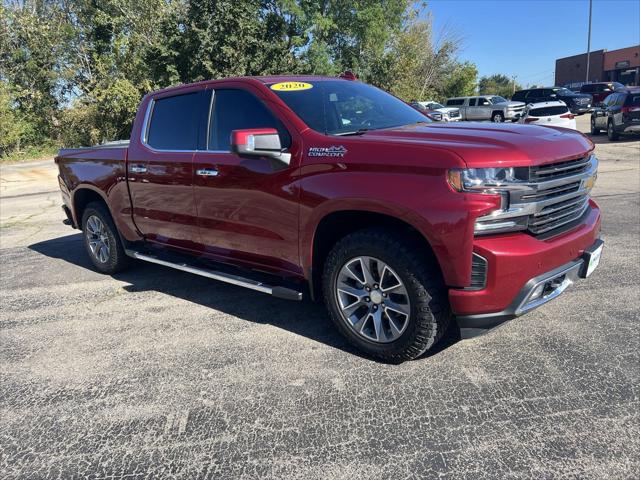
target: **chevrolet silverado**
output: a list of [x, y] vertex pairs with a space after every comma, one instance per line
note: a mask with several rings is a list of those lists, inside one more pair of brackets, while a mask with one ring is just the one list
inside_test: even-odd
[[590, 139], [578, 132], [559, 128], [483, 123], [434, 124], [401, 100], [376, 88], [349, 78], [271, 76], [220, 79], [170, 88], [145, 95], [135, 118], [130, 141], [60, 151], [56, 159], [67, 224], [82, 230], [87, 253], [98, 271], [111, 275], [127, 267], [132, 259], [151, 262], [292, 300], [323, 299], [338, 330], [362, 351], [391, 363], [416, 358], [435, 345], [454, 321], [463, 332], [475, 334], [530, 311], [557, 297], [574, 282], [591, 274], [601, 258], [600, 210], [589, 194], [599, 166]]

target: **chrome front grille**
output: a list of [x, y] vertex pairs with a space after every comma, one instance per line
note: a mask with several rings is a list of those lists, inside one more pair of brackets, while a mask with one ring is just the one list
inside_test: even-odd
[[523, 171], [522, 183], [511, 185], [503, 199], [503, 208], [477, 219], [475, 229], [477, 235], [483, 235], [505, 231], [525, 231], [534, 236], [541, 236], [545, 238], [559, 234], [575, 226], [577, 221], [589, 210], [589, 194], [597, 174], [598, 160], [593, 154], [579, 159], [532, 167]]
[[575, 198], [554, 204], [548, 206], [542, 209], [540, 213], [534, 214], [529, 217], [528, 230], [535, 235], [539, 235], [555, 229], [574, 221], [582, 216], [588, 207], [589, 203], [588, 195], [584, 194]]
[[560, 178], [581, 173], [587, 170], [590, 164], [590, 157], [588, 156], [583, 158], [546, 165], [530, 167], [529, 171], [530, 181], [545, 181], [557, 178]]

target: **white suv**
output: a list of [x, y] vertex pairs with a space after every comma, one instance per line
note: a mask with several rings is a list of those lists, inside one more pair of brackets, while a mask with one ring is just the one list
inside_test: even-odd
[[576, 121], [568, 106], [563, 101], [551, 101], [529, 104], [527, 105], [522, 116], [518, 123], [541, 125], [542, 126], [555, 126], [573, 129], [576, 129]]

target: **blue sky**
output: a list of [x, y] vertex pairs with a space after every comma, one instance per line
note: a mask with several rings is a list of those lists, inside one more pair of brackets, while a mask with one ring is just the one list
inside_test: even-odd
[[[462, 60], [471, 60], [477, 65], [480, 76], [498, 73], [517, 76], [517, 82], [523, 85], [536, 84], [553, 85], [554, 79], [555, 59], [586, 52], [587, 44], [589, 1], [585, 0], [427, 0], [427, 9], [432, 15], [436, 34], [444, 28], [450, 27], [464, 37], [464, 45], [458, 57]], [[605, 49], [612, 50], [640, 44], [640, 0], [593, 0], [593, 8], [591, 50]]]

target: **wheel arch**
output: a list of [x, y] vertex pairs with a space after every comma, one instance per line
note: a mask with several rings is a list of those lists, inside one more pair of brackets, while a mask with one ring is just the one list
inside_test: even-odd
[[346, 210], [338, 210], [327, 213], [318, 221], [315, 227], [310, 248], [310, 256], [307, 267], [307, 276], [310, 292], [313, 299], [321, 298], [321, 279], [325, 261], [330, 251], [336, 243], [351, 233], [373, 227], [380, 227], [385, 228], [409, 242], [414, 244], [425, 254], [425, 261], [434, 261], [442, 274], [442, 269], [428, 239], [422, 234], [418, 228], [406, 220], [388, 212], [382, 212], [371, 209], [350, 209]]
[[77, 187], [74, 191], [72, 196], [73, 214], [74, 221], [77, 228], [81, 228], [82, 217], [87, 205], [92, 202], [98, 201], [104, 204], [113, 218], [113, 214], [110, 210], [107, 200], [102, 192], [94, 186], [84, 184]]

